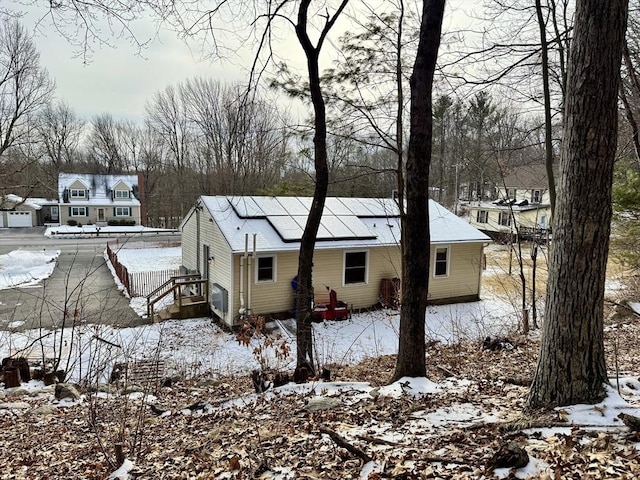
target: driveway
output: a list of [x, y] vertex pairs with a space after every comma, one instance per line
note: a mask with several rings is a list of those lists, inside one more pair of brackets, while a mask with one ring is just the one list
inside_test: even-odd
[[44, 229], [39, 228], [9, 229], [0, 229], [0, 255], [17, 249], [32, 250], [61, 250], [57, 265], [50, 277], [37, 286], [0, 290], [0, 330], [22, 331], [40, 327], [48, 329], [71, 325], [75, 322], [127, 327], [140, 325], [148, 322], [137, 315], [129, 306], [129, 300], [118, 289], [104, 259], [103, 254], [108, 239], [103, 237], [82, 239], [50, 239], [43, 236]]

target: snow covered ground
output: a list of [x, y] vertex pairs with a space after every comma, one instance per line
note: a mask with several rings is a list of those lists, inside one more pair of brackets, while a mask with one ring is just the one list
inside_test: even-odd
[[[114, 363], [156, 358], [164, 360], [168, 374], [176, 374], [182, 377], [243, 375], [260, 368], [291, 370], [295, 363], [294, 320], [286, 320], [269, 324], [270, 336], [276, 340], [268, 346], [263, 336], [252, 337], [248, 345], [241, 345], [234, 334], [222, 330], [208, 318], [174, 320], [133, 328], [117, 329], [102, 325], [81, 325], [73, 331], [52, 331], [0, 332], [0, 357], [18, 353], [22, 356], [54, 355], [63, 345], [64, 365], [72, 382], [105, 382]], [[366, 358], [395, 354], [398, 347], [398, 311], [381, 310], [355, 315], [349, 320], [314, 324], [313, 333], [318, 360], [321, 365], [353, 365]], [[488, 336], [506, 336], [517, 327], [518, 319], [512, 305], [485, 294], [485, 300], [472, 303], [429, 307], [427, 314], [427, 334], [429, 339], [451, 344], [465, 340], [475, 340]], [[311, 398], [341, 397], [343, 402], [361, 403], [377, 396], [423, 395], [469, 387], [469, 381], [450, 378], [437, 383], [424, 379], [405, 379], [385, 387], [374, 388], [368, 383], [317, 382], [301, 385], [290, 384], [278, 389], [278, 395], [296, 394]], [[639, 414], [640, 380], [631, 377], [619, 379], [621, 390], [609, 389], [607, 399], [599, 405], [579, 405], [562, 408], [560, 415], [568, 422], [566, 427], [531, 430], [530, 435], [545, 438], [555, 435], [568, 435], [576, 425], [599, 430], [620, 429], [619, 413]], [[18, 250], [0, 257], [0, 288], [36, 283], [51, 274], [58, 252], [30, 252]], [[470, 403], [461, 402], [429, 412], [416, 411], [411, 418], [415, 428], [423, 433], [451, 427], [471, 420], [488, 423], [505, 420], [504, 413], [490, 408], [482, 410]], [[173, 248], [121, 250], [120, 258], [130, 269], [170, 268], [179, 263], [179, 249]], [[552, 469], [545, 462], [532, 457], [528, 465], [512, 474], [519, 478], [537, 478]], [[235, 404], [249, 405], [257, 401], [257, 395], [253, 394], [220, 405], [216, 408], [234, 408]], [[363, 465], [361, 478], [376, 478], [370, 476], [384, 466], [373, 461]], [[126, 472], [135, 466], [129, 459], [109, 478], [129, 478]], [[295, 478], [295, 472], [289, 471], [264, 478]], [[498, 477], [508, 477], [509, 469], [498, 469], [493, 473]], [[35, 391], [40, 388], [39, 382], [32, 381], [26, 387]], [[263, 400], [278, 399], [277, 395], [267, 394]], [[356, 435], [359, 427], [353, 426], [349, 433]], [[140, 304], [140, 299], [133, 298], [131, 306]]]
[[[208, 318], [168, 321], [134, 328], [116, 329], [101, 325], [83, 325], [73, 331], [51, 332], [40, 342], [33, 344], [34, 339], [42, 336], [41, 330], [11, 334], [11, 339], [0, 347], [0, 355], [4, 356], [32, 345], [30, 349], [36, 351], [42, 345], [51, 352], [62, 334], [64, 344], [68, 345], [72, 381], [83, 380], [81, 372], [88, 372], [96, 354], [95, 343], [104, 340], [121, 348], [109, 352], [110, 358], [101, 359], [111, 363], [158, 355], [183, 373], [216, 375], [245, 374], [265, 363], [271, 368], [291, 368], [294, 358], [276, 359], [274, 352], [264, 352], [264, 358], [256, 358], [251, 348], [239, 345], [234, 334], [223, 331]], [[350, 320], [314, 324], [314, 334], [316, 355], [322, 364], [355, 364], [364, 358], [397, 353], [398, 344], [399, 313], [393, 310], [382, 310], [354, 315]], [[494, 298], [472, 303], [429, 307], [427, 315], [427, 337], [432, 340], [449, 343], [506, 334], [516, 328], [518, 320], [509, 304]], [[5, 279], [21, 279], [35, 283], [52, 272], [57, 253], [16, 250], [0, 261], [3, 266], [0, 272]], [[118, 253], [118, 258], [131, 272], [175, 268], [181, 264], [180, 247], [164, 248], [122, 248]], [[271, 334], [284, 338], [291, 350], [295, 352], [295, 322], [290, 319], [270, 325]], [[146, 298], [130, 298], [131, 307], [142, 316], [146, 314]], [[28, 348], [23, 354], [31, 354]]]

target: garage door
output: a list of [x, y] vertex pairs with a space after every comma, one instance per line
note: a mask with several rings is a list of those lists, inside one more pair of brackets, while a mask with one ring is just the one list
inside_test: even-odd
[[26, 211], [15, 211], [11, 212], [7, 212], [7, 227], [32, 227], [32, 220], [31, 218], [32, 212]]

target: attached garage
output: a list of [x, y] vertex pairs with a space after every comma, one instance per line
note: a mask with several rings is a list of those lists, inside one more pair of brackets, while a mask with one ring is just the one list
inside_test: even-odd
[[33, 227], [32, 215], [32, 211], [7, 211], [7, 226], [11, 228], [12, 227]]

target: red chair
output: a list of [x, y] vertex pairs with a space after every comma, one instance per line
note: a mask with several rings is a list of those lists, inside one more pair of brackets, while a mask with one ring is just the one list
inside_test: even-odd
[[323, 304], [317, 304], [314, 310], [314, 316], [322, 317], [322, 320], [340, 320], [350, 318], [350, 312], [347, 303], [339, 301], [338, 302], [336, 290], [331, 289], [329, 295], [329, 303]]

